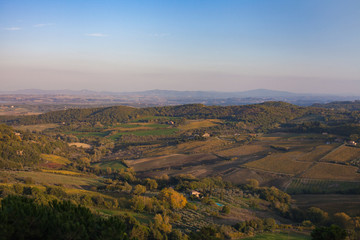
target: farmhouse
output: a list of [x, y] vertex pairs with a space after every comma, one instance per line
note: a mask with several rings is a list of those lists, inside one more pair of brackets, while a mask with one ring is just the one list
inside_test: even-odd
[[192, 196], [196, 196], [194, 197], [200, 198], [201, 193], [197, 191], [193, 190], [191, 190], [190, 195]]
[[358, 144], [354, 141], [349, 141], [347, 144], [351, 146], [356, 146]]
[[205, 133], [201, 136], [204, 138], [206, 138], [210, 137], [210, 134], [209, 133]]

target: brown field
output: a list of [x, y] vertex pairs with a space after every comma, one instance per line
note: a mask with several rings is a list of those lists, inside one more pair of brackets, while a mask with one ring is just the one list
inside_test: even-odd
[[[101, 185], [101, 181], [102, 179], [98, 177], [90, 177], [70, 176], [51, 173], [39, 172], [16, 171], [6, 171], [6, 174], [11, 177], [16, 179], [21, 178], [30, 177], [38, 184], [43, 184], [56, 185], [60, 184], [68, 187], [75, 188], [80, 188], [91, 186], [97, 186]], [[0, 171], [0, 175], [2, 175], [2, 171]]]
[[306, 209], [310, 207], [317, 207], [322, 209], [332, 214], [339, 212], [344, 212], [353, 216], [360, 214], [360, 195], [354, 195], [332, 194], [318, 194], [314, 195], [310, 194], [305, 194], [303, 195], [293, 195], [292, 197], [295, 201], [296, 205], [301, 208]]
[[37, 124], [35, 125], [26, 125], [14, 126], [14, 128], [19, 130], [26, 131], [26, 130], [33, 131], [41, 131], [52, 128], [55, 128], [59, 126], [59, 124]]
[[243, 168], [236, 168], [231, 171], [225, 172], [222, 176], [224, 180], [229, 181], [235, 184], [243, 184], [247, 183], [247, 179], [254, 179], [258, 180], [261, 185], [264, 186], [275, 186], [280, 187], [286, 182], [289, 180], [290, 176], [281, 174], [264, 172], [262, 171], [257, 171], [253, 169]]
[[216, 154], [226, 157], [236, 156], [240, 156], [256, 154], [261, 153], [267, 150], [269, 150], [271, 149], [267, 146], [260, 144], [248, 144], [250, 145], [245, 145], [232, 148], [224, 150], [217, 151]]
[[346, 162], [360, 158], [360, 148], [352, 147], [343, 145], [331, 152], [321, 159], [321, 161], [334, 162]]
[[321, 158], [338, 146], [338, 144], [330, 144], [328, 145], [323, 145], [317, 146], [311, 150], [311, 151], [304, 154], [297, 159], [297, 160], [302, 161], [306, 161], [311, 162], [320, 160]]
[[223, 122], [222, 120], [216, 119], [208, 119], [204, 120], [188, 120], [185, 125], [179, 126], [179, 129], [183, 130], [187, 130], [196, 129], [202, 128], [215, 126], [218, 124]]
[[226, 146], [230, 144], [232, 144], [227, 141], [217, 138], [211, 137], [204, 141], [192, 141], [179, 144], [175, 146], [172, 146], [166, 147], [160, 150], [158, 149], [154, 149], [154, 154], [159, 155], [177, 154], [181, 154], [185, 153], [186, 154], [205, 153], [209, 153], [214, 152], [217, 150], [222, 149]]
[[357, 172], [358, 168], [353, 166], [349, 166], [337, 164], [328, 163], [320, 162], [300, 176], [304, 178], [321, 179], [343, 180], [356, 181], [360, 180], [360, 174], [358, 173]]
[[263, 142], [273, 142], [278, 141], [284, 138], [280, 137], [276, 137], [268, 136], [261, 136], [263, 137], [258, 137], [258, 141], [259, 140]]
[[251, 162], [245, 164], [245, 166], [252, 168], [259, 169], [276, 173], [295, 174], [300, 173], [310, 167], [311, 163], [309, 162], [304, 162], [296, 161], [297, 157], [299, 157], [303, 152], [294, 151], [293, 152], [279, 153], [274, 153], [263, 158], [259, 160]]
[[191, 155], [179, 154], [172, 154], [174, 155], [169, 155], [157, 157], [153, 157], [140, 159], [136, 160], [129, 160], [125, 162], [129, 167], [133, 167], [135, 171], [149, 171], [159, 169], [181, 168], [185, 166], [197, 165], [207, 163], [211, 163], [221, 160], [212, 154], [195, 154]]
[[84, 143], [77, 142], [75, 143], [68, 143], [69, 146], [75, 146], [80, 148], [89, 149], [91, 148], [91, 145]]

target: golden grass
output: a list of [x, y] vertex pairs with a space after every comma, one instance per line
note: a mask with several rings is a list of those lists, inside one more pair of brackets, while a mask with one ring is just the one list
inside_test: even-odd
[[53, 163], [55, 163], [65, 165], [71, 163], [71, 161], [66, 158], [59, 156], [51, 154], [41, 154], [41, 158], [46, 161]]
[[337, 144], [331, 144], [327, 145], [321, 145], [316, 147], [309, 152], [308, 152], [304, 154], [297, 159], [300, 161], [307, 161], [311, 162], [319, 160], [336, 147], [339, 145]]
[[187, 130], [196, 129], [204, 127], [210, 127], [218, 125], [218, 124], [223, 122], [222, 120], [216, 119], [207, 119], [205, 120], [191, 120], [187, 121], [185, 125], [183, 125], [179, 126], [179, 129], [183, 130]]
[[300, 173], [310, 167], [311, 163], [309, 162], [304, 162], [296, 161], [295, 159], [300, 156], [303, 152], [293, 151], [294, 152], [280, 153], [275, 153], [267, 156], [259, 160], [251, 162], [245, 164], [245, 166], [252, 168], [268, 171], [278, 173], [292, 174], [296, 174]]
[[304, 173], [301, 177], [305, 178], [320, 179], [342, 180], [348, 180], [355, 181], [360, 180], [360, 175], [358, 172], [357, 174], [358, 168], [356, 167], [337, 164], [327, 163], [321, 162], [316, 165]]
[[321, 161], [340, 162], [345, 162], [359, 158], [360, 158], [360, 148], [351, 147], [347, 146], [342, 146], [338, 148], [331, 152], [321, 159]]
[[43, 169], [40, 171], [48, 173], [62, 174], [65, 175], [77, 176], [81, 176], [84, 174], [80, 173], [66, 170], [55, 170]]
[[70, 188], [66, 188], [64, 189], [67, 194], [84, 194], [90, 196], [102, 196], [103, 198], [110, 199], [115, 199], [115, 198], [109, 195], [104, 194], [97, 192], [90, 191], [82, 189]]
[[257, 144], [250, 144], [252, 145], [247, 145], [239, 146], [232, 148], [224, 150], [221, 150], [215, 153], [221, 156], [227, 157], [234, 156], [243, 156], [257, 154], [269, 149], [268, 147], [263, 145]]
[[24, 125], [16, 126], [13, 128], [20, 130], [27, 131], [25, 130], [34, 131], [41, 131], [51, 128], [55, 128], [59, 126], [59, 124], [37, 124], [35, 125]]
[[89, 149], [91, 148], [91, 145], [84, 143], [76, 142], [74, 143], [68, 143], [69, 146], [75, 146], [80, 148]]

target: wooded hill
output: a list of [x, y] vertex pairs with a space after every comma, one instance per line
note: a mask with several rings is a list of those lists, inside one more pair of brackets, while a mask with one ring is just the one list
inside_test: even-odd
[[[145, 121], [145, 119], [154, 119], [162, 117], [177, 117], [176, 123], [181, 122], [181, 118], [188, 119], [221, 119], [230, 122], [240, 122], [259, 132], [268, 130], [281, 125], [287, 129], [292, 129], [297, 132], [306, 130], [313, 131], [330, 131], [334, 130], [337, 134], [343, 132], [348, 135], [357, 130], [360, 117], [360, 112], [343, 109], [339, 110], [331, 108], [311, 107], [301, 107], [287, 103], [281, 102], [266, 102], [259, 104], [236, 106], [207, 106], [200, 104], [194, 104], [173, 106], [142, 108], [136, 108], [124, 106], [119, 106], [100, 108], [77, 109], [49, 112], [44, 114], [28, 116], [2, 118], [2, 122], [11, 125], [24, 125], [50, 123], [59, 123], [65, 125], [76, 123], [85, 123], [93, 125], [97, 123], [105, 124], [124, 123], [136, 120], [141, 121]], [[333, 103], [336, 105], [341, 105], [349, 106], [347, 104]]]
[[229, 106], [225, 107], [219, 106], [207, 106], [200, 104], [194, 104], [174, 106], [143, 108], [135, 108], [124, 106], [120, 106], [101, 108], [77, 109], [72, 109], [61, 111], [56, 111], [43, 114], [9, 119], [5, 122], [12, 124], [28, 124], [51, 123], [58, 123], [89, 122], [93, 123], [100, 122], [103, 124], [107, 124], [119, 122], [126, 122], [137, 118], [153, 116], [183, 117], [189, 119], [202, 119], [214, 118], [248, 122], [260, 123], [269, 122], [270, 124], [276, 122], [283, 122], [301, 116], [306, 112], [305, 108], [282, 102], [268, 102], [260, 104], [239, 106]]

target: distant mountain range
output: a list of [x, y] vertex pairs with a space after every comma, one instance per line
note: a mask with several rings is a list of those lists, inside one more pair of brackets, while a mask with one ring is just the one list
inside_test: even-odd
[[[200, 103], [208, 105], [239, 105], [257, 103], [268, 101], [282, 101], [300, 105], [311, 105], [315, 103], [327, 103], [335, 101], [351, 101], [360, 99], [360, 96], [347, 96], [319, 94], [306, 94], [264, 89], [260, 89], [238, 92], [199, 91], [186, 91], [164, 90], [153, 90], [134, 92], [111, 92], [83, 90], [54, 90], [26, 89], [25, 90], [9, 91], [0, 91], [0, 101], [5, 102], [9, 102], [14, 101], [14, 95], [20, 95], [24, 102], [29, 103], [33, 99], [44, 101], [44, 98], [51, 97], [53, 102], [69, 103], [77, 97], [81, 99], [74, 103], [90, 104], [93, 103], [136, 105], [136, 106], [172, 105], [177, 104]], [[64, 96], [67, 96], [66, 101], [64, 100]]]
[[329, 96], [336, 97], [341, 95], [311, 94], [295, 93], [284, 91], [273, 90], [265, 89], [257, 89], [245, 91], [237, 92], [229, 92], [207, 91], [187, 91], [165, 90], [161, 90], [157, 89], [144, 91], [132, 92], [119, 92], [99, 91], [85, 90], [87, 89], [79, 90], [70, 90], [66, 89], [60, 90], [52, 90], [30, 89], [22, 89], [24, 90], [8, 91], [0, 91], [0, 94], [32, 94], [39, 95], [37, 94], [46, 95], [139, 95], [150, 96], [171, 97], [210, 98], [225, 98], [242, 97], [240, 98], [249, 97], [257, 97], [255, 98], [264, 97], [264, 98], [271, 97], [278, 97], [311, 96]]

